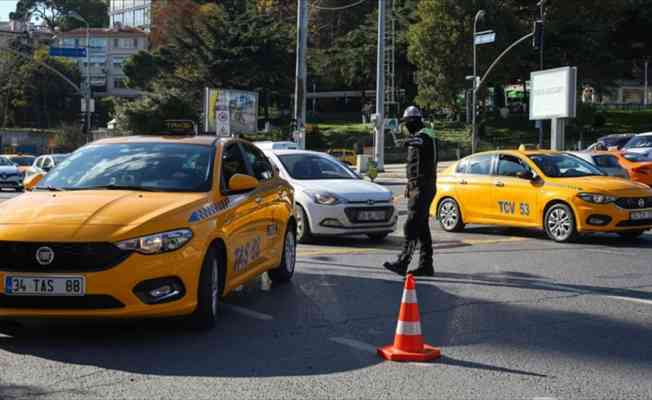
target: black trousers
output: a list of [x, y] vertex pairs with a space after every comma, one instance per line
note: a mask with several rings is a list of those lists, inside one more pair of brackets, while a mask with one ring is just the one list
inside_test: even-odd
[[408, 211], [408, 216], [404, 228], [405, 243], [403, 251], [399, 257], [399, 261], [405, 263], [405, 268], [410, 262], [414, 252], [419, 244], [420, 250], [420, 264], [431, 262], [433, 256], [432, 239], [429, 223], [429, 213], [430, 207], [435, 195], [435, 191], [431, 189], [422, 190], [415, 188], [409, 192]]

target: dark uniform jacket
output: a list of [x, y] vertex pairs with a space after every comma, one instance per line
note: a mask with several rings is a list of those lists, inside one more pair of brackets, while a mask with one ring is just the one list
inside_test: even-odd
[[408, 184], [407, 189], [408, 193], [408, 197], [419, 196], [420, 192], [428, 196], [435, 193], [438, 156], [438, 147], [434, 132], [430, 129], [423, 129], [408, 138], [405, 144], [408, 148], [407, 171]]

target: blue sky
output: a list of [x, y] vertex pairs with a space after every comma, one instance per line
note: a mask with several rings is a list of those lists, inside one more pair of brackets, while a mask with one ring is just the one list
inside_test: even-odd
[[9, 19], [9, 13], [13, 12], [15, 9], [15, 5], [16, 7], [17, 0], [0, 0], [0, 20], [3, 21], [8, 21]]

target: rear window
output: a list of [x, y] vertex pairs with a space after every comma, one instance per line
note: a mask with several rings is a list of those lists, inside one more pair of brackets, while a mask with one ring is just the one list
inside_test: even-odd
[[596, 164], [598, 167], [609, 168], [619, 168], [621, 167], [619, 163], [617, 158], [615, 156], [607, 155], [597, 155], [599, 156], [594, 156], [594, 160]]

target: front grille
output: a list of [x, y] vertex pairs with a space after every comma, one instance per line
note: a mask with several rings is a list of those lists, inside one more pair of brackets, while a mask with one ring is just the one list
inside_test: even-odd
[[107, 295], [90, 295], [79, 297], [49, 296], [8, 296], [0, 294], [0, 308], [36, 309], [59, 310], [79, 310], [110, 309], [123, 308], [124, 304], [111, 296]]
[[[633, 209], [637, 209], [652, 208], [652, 197], [635, 197], [631, 198], [620, 198], [616, 200], [616, 204], [621, 208], [630, 210]], [[643, 200], [643, 202], [640, 201]]]
[[[348, 208], [345, 209], [345, 213], [350, 222], [356, 224], [360, 223], [367, 224], [384, 223], [388, 222], [394, 213], [394, 206], [389, 206], [387, 207], [370, 207]], [[384, 219], [380, 221], [359, 221], [358, 216], [360, 211], [384, 211], [385, 215]]]
[[[33, 272], [37, 273], [70, 272], [95, 272], [109, 269], [118, 265], [127, 259], [133, 253], [122, 250], [110, 243], [44, 243], [22, 242], [0, 242], [0, 270], [11, 272]], [[50, 248], [54, 254], [51, 264], [43, 266], [37, 260], [36, 255], [37, 251], [44, 247]]]

